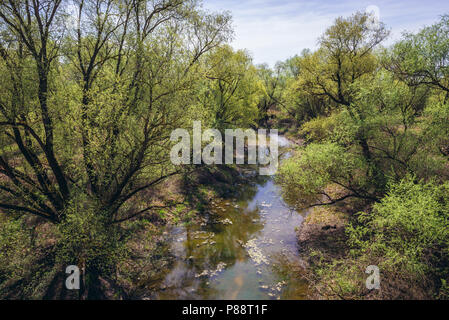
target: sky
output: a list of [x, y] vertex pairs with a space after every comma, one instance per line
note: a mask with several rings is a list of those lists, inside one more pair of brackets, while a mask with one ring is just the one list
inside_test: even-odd
[[415, 32], [424, 26], [429, 25], [437, 21], [442, 14], [449, 13], [449, 0], [398, 0], [394, 1], [337, 0], [308, 1], [304, 0], [203, 0], [203, 8], [212, 11], [230, 11], [233, 17], [234, 37], [231, 45], [236, 49], [247, 49], [253, 57], [255, 64], [267, 63], [271, 66], [296, 54], [300, 54], [302, 50], [308, 48], [314, 50], [317, 46], [317, 39], [333, 22], [338, 16], [348, 16], [357, 11], [372, 11], [377, 12], [379, 18], [391, 31], [390, 38], [383, 44], [388, 45], [400, 38], [403, 31]]

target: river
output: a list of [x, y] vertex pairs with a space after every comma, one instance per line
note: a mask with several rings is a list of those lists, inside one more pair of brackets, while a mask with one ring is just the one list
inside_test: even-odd
[[[212, 210], [207, 223], [190, 226], [174, 228], [171, 232], [171, 251], [175, 258], [175, 263], [163, 280], [159, 289], [154, 292], [152, 299], [306, 299], [307, 284], [300, 276], [301, 266], [295, 229], [300, 226], [303, 218], [299, 213], [292, 211], [282, 198], [280, 191], [272, 176], [255, 176], [250, 184], [239, 185], [235, 198], [211, 202]], [[282, 137], [278, 137], [281, 150], [289, 146], [289, 141]]]

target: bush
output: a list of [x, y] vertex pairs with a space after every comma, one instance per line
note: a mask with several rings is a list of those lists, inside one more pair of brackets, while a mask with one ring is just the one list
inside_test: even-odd
[[58, 227], [59, 233], [57, 263], [64, 266], [73, 265], [77, 265], [80, 269], [86, 273], [86, 281], [89, 282], [91, 277], [96, 277], [100, 276], [110, 278], [114, 278], [117, 264], [126, 257], [125, 242], [120, 239], [121, 234], [118, 225], [112, 224], [106, 213], [101, 211], [95, 201], [83, 196], [76, 198], [66, 210], [65, 218]]
[[31, 239], [29, 230], [26, 229], [21, 218], [15, 219], [14, 218], [1, 222], [0, 227], [0, 283], [7, 279], [22, 277], [25, 272], [28, 266], [29, 258], [31, 251]]
[[[449, 276], [449, 183], [438, 185], [434, 183], [415, 182], [410, 176], [397, 183], [391, 185], [388, 193], [380, 203], [376, 203], [370, 213], [360, 213], [354, 223], [347, 225], [348, 244], [351, 249], [348, 257], [316, 266], [318, 287], [324, 288], [325, 295], [342, 298], [361, 298], [368, 295], [375, 298], [390, 299], [446, 297], [447, 293], [447, 280]], [[375, 265], [379, 267], [381, 275], [381, 290], [367, 291], [364, 281], [367, 277], [363, 270], [370, 265]]]
[[277, 177], [277, 180], [282, 186], [287, 199], [296, 199], [299, 205], [308, 205], [314, 202], [321, 200], [325, 188], [330, 184], [337, 182], [347, 186], [349, 180], [354, 185], [364, 184], [362, 175], [355, 176], [355, 173], [364, 167], [365, 165], [362, 159], [356, 155], [348, 152], [342, 147], [334, 143], [327, 143], [317, 144], [313, 143], [302, 149], [293, 157], [285, 161], [279, 169]]
[[334, 142], [343, 145], [348, 145], [354, 141], [357, 128], [350, 120], [350, 118], [346, 110], [334, 113], [329, 116], [323, 116], [315, 118], [303, 124], [300, 131], [300, 134], [306, 137], [307, 142], [313, 142], [317, 143], [324, 142]]

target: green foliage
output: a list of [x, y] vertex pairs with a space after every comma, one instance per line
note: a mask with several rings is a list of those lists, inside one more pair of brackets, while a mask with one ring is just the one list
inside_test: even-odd
[[[335, 25], [328, 30], [322, 39], [322, 50], [329, 52], [321, 56], [319, 52], [305, 55], [300, 61], [299, 87], [306, 88], [304, 92], [315, 97], [327, 97], [334, 102], [333, 112], [316, 117], [303, 124], [300, 132], [308, 143], [322, 144], [322, 148], [314, 147], [314, 152], [319, 154], [328, 149], [328, 143], [333, 143], [343, 148], [345, 153], [351, 154], [351, 158], [358, 159], [358, 165], [352, 167], [351, 172], [346, 171], [345, 160], [336, 160], [329, 156], [328, 162], [336, 161], [345, 174], [336, 177], [334, 168], [326, 164], [326, 160], [316, 161], [308, 167], [317, 176], [316, 180], [306, 174], [298, 178], [303, 189], [316, 193], [313, 204], [323, 196], [329, 200], [323, 203], [332, 203], [338, 199], [327, 196], [324, 183], [337, 184], [345, 190], [347, 197], [340, 198], [356, 197], [368, 200], [378, 200], [385, 194], [387, 180], [399, 181], [409, 173], [428, 180], [431, 176], [447, 177], [446, 162], [449, 154], [446, 125], [444, 119], [446, 110], [432, 95], [427, 86], [412, 86], [400, 80], [388, 70], [376, 69], [376, 57], [365, 47], [355, 43], [354, 52], [336, 40], [348, 37], [351, 32], [356, 32], [357, 37], [368, 38], [363, 40], [374, 45], [378, 41], [370, 40], [369, 33], [365, 34], [355, 26], [363, 23], [363, 16], [356, 15], [350, 18], [337, 20]], [[360, 62], [353, 56], [358, 49], [364, 52], [362, 61], [372, 54], [371, 72], [362, 65], [359, 73], [355, 71]], [[298, 164], [297, 170], [305, 171], [306, 166]], [[324, 71], [318, 68], [331, 68], [328, 74]], [[298, 155], [307, 158], [309, 153]], [[294, 183], [287, 184], [295, 190]], [[310, 180], [310, 189], [306, 186]], [[286, 166], [292, 165], [288, 161]], [[380, 28], [378, 32], [384, 33]]]
[[[440, 167], [444, 167], [444, 163], [449, 159], [449, 107], [447, 103], [443, 103], [434, 99], [432, 99], [424, 111], [424, 119], [425, 137], [424, 142], [429, 153], [436, 153], [439, 157], [441, 163]], [[439, 176], [445, 176], [444, 171], [440, 171]]]
[[[64, 219], [66, 205], [80, 192], [100, 201], [102, 210], [114, 213], [106, 223], [132, 216], [138, 209], [127, 203], [176, 172], [169, 159], [171, 130], [188, 124], [210, 111], [197, 103], [198, 88], [203, 84], [205, 69], [212, 68], [219, 74], [230, 73], [239, 84], [233, 89], [238, 93], [225, 116], [226, 121], [241, 121], [239, 125], [252, 123], [257, 116], [253, 114], [258, 99], [252, 93], [258, 82], [250, 58], [242, 52], [225, 54], [215, 60], [213, 53], [204, 67], [203, 62], [211, 51], [224, 52], [224, 45], [231, 35], [230, 16], [226, 13], [210, 13], [203, 11], [197, 1], [158, 0], [154, 1], [95, 1], [73, 2], [76, 13], [73, 17], [81, 28], [66, 30], [63, 22], [67, 15], [66, 8], [60, 1], [43, 3], [32, 7], [20, 2], [0, 5], [2, 31], [0, 35], [0, 70], [9, 75], [9, 80], [1, 79], [0, 124], [1, 209], [37, 215], [58, 224]], [[247, 108], [242, 111], [237, 105], [245, 104]], [[23, 34], [16, 34], [18, 29], [25, 30]], [[39, 28], [40, 23], [45, 24], [46, 28]]]
[[[56, 253], [56, 264], [75, 264], [83, 268], [87, 275], [110, 277], [119, 261], [125, 257], [124, 247], [127, 239], [120, 223], [153, 209], [146, 193], [182, 168], [174, 168], [169, 158], [172, 129], [189, 126], [193, 120], [202, 120], [218, 104], [202, 105], [198, 103], [199, 89], [216, 93], [217, 84], [204, 76], [211, 71], [231, 84], [232, 95], [221, 96], [227, 100], [221, 117], [213, 118], [240, 126], [253, 124], [257, 118], [257, 103], [262, 86], [249, 56], [244, 51], [234, 52], [225, 45], [232, 35], [229, 13], [212, 13], [204, 11], [198, 1], [159, 0], [151, 1], [87, 1], [39, 1], [32, 7], [21, 1], [0, 2], [0, 71], [8, 76], [0, 79], [0, 211], [8, 215], [23, 213], [36, 216], [55, 225], [58, 233], [50, 247], [47, 242], [43, 255]], [[20, 231], [12, 225], [1, 239], [6, 247], [2, 259], [13, 258], [12, 252], [17, 249], [19, 256], [27, 251], [5, 235]], [[66, 25], [67, 17], [79, 25], [76, 29]], [[72, 8], [76, 13], [70, 16], [66, 10]]]
[[289, 106], [291, 103], [291, 91], [292, 83], [298, 75], [298, 58], [296, 55], [295, 57], [288, 59], [284, 62], [277, 62], [273, 70], [265, 64], [258, 66], [258, 75], [262, 82], [264, 87], [264, 94], [260, 99], [258, 106], [259, 110], [259, 121], [260, 125], [267, 126], [270, 119], [280, 108], [282, 112], [286, 112], [291, 115], [293, 114]]
[[[331, 205], [350, 198], [358, 198], [374, 208], [362, 214], [347, 229], [352, 252], [346, 260], [324, 261], [325, 266], [316, 269], [316, 275], [340, 291], [332, 292], [339, 297], [361, 297], [360, 282], [364, 275], [363, 265], [376, 264], [384, 271], [417, 283], [433, 283], [434, 293], [442, 299], [448, 296], [448, 248], [449, 72], [449, 15], [444, 15], [437, 23], [414, 34], [407, 34], [390, 49], [376, 53], [375, 49], [389, 34], [382, 23], [372, 27], [368, 15], [361, 13], [336, 19], [319, 40], [319, 48], [314, 52], [306, 50], [271, 69], [265, 65], [255, 67], [247, 51], [232, 49], [227, 43], [232, 35], [229, 13], [206, 13], [196, 0], [114, 1], [74, 1], [80, 28], [69, 31], [63, 23], [68, 15], [60, 1], [42, 1], [39, 6], [29, 6], [20, 1], [0, 2], [0, 72], [6, 76], [0, 79], [0, 208], [8, 217], [0, 224], [0, 280], [2, 284], [21, 278], [32, 279], [23, 296], [40, 296], [60, 265], [77, 264], [88, 275], [113, 277], [119, 265], [128, 258], [126, 228], [150, 227], [149, 221], [120, 224], [153, 209], [147, 198], [152, 188], [177, 172], [169, 160], [171, 130], [192, 125], [192, 121], [202, 120], [208, 129], [245, 128], [272, 124], [273, 115], [284, 128], [302, 126], [299, 131], [308, 144], [281, 165], [277, 178], [290, 202], [298, 206]], [[172, 213], [162, 209], [153, 213], [176, 222], [187, 208], [178, 205]], [[16, 216], [18, 212], [51, 222], [57, 232], [39, 229], [43, 222]], [[37, 273], [30, 266], [33, 262], [45, 260], [46, 254], [51, 262]], [[204, 211], [206, 203], [199, 202], [196, 211]]]
[[[371, 212], [361, 213], [357, 216], [357, 220], [349, 224], [346, 229], [350, 254], [343, 258], [326, 260], [321, 251], [315, 252], [316, 260], [314, 270], [318, 287], [323, 295], [329, 298], [346, 299], [362, 299], [368, 294], [371, 298], [384, 299], [414, 299], [445, 298], [447, 293], [447, 280], [449, 276], [448, 262], [449, 258], [449, 184], [440, 185], [433, 183], [415, 182], [410, 176], [397, 183], [390, 185], [388, 195], [379, 203], [375, 204]], [[368, 292], [364, 286], [367, 276], [364, 272], [368, 265], [379, 266], [381, 291]]]
[[304, 50], [301, 55], [289, 59], [280, 65], [282, 69], [284, 80], [284, 91], [278, 102], [281, 108], [281, 113], [291, 118], [299, 125], [316, 117], [328, 114], [335, 104], [330, 98], [324, 95], [318, 95], [313, 93], [310, 89], [310, 87], [305, 85], [305, 78], [309, 72], [308, 67], [317, 61], [311, 61], [312, 55], [310, 51]]
[[[369, 17], [362, 13], [357, 13], [349, 17], [336, 19], [334, 25], [327, 29], [323, 36], [319, 39], [320, 47], [316, 52], [304, 51], [301, 56], [297, 56], [286, 62], [286, 68], [291, 71], [287, 74], [294, 75], [287, 82], [282, 105], [290, 107], [284, 109], [299, 125], [318, 117], [323, 118], [330, 117], [338, 121], [344, 120], [335, 118], [343, 109], [349, 113], [345, 116], [357, 117], [357, 106], [353, 104], [360, 88], [355, 84], [362, 79], [369, 79], [376, 73], [378, 66], [378, 59], [374, 52], [374, 48], [378, 45], [388, 36], [388, 32], [382, 22], [375, 28], [371, 27], [368, 22]], [[323, 133], [315, 132], [318, 136], [314, 138], [313, 133], [311, 139], [323, 139], [323, 135], [328, 125], [335, 127], [332, 123], [323, 123], [327, 120], [322, 119], [322, 121], [306, 124], [304, 133], [318, 129], [323, 131]], [[337, 132], [343, 136], [329, 134], [335, 141], [339, 138], [346, 139], [341, 142], [348, 143], [347, 134], [357, 134], [358, 138], [363, 139], [364, 132], [353, 132], [353, 128], [345, 127], [351, 131]], [[325, 127], [320, 129], [316, 125]], [[334, 128], [330, 128], [332, 133]]]
[[258, 112], [257, 105], [264, 92], [264, 88], [262, 83], [258, 77], [256, 68], [252, 64], [251, 57], [244, 51], [235, 51], [229, 46], [223, 46], [217, 48], [209, 54], [207, 56], [204, 61], [204, 78], [199, 87], [199, 92], [197, 97], [200, 102], [201, 108], [206, 111], [206, 123], [211, 127], [222, 131], [227, 128], [246, 128], [256, 124], [259, 117]]
[[310, 144], [300, 151], [293, 157], [285, 161], [280, 168], [277, 177], [278, 182], [282, 185], [287, 196], [291, 194], [300, 204], [304, 205], [313, 201], [320, 201], [323, 196], [327, 197], [324, 189], [330, 184], [343, 184], [350, 179], [353, 185], [364, 184], [362, 180], [358, 181], [355, 173], [364, 167], [363, 159], [353, 154], [348, 152], [342, 147], [334, 143], [327, 142], [320, 144]]
[[424, 28], [416, 34], [406, 34], [403, 40], [398, 42], [388, 56], [390, 63], [390, 69], [400, 78], [413, 85], [429, 85], [438, 90], [442, 90], [446, 96], [449, 91], [449, 62], [448, 58], [449, 50], [449, 16], [446, 14], [441, 17], [439, 22]]
[[301, 126], [300, 134], [305, 137], [306, 141], [315, 143], [326, 142], [333, 142], [345, 146], [351, 145], [354, 141], [358, 128], [357, 124], [353, 121], [346, 110], [339, 112], [335, 112], [327, 116], [322, 116], [312, 119]]
[[7, 279], [16, 279], [25, 274], [30, 266], [30, 256], [32, 252], [31, 232], [24, 225], [22, 218], [16, 219], [6, 219], [0, 223], [0, 284]]
[[436, 255], [442, 254], [444, 259], [448, 259], [449, 219], [449, 184], [437, 185], [433, 183], [415, 183], [412, 178], [407, 178], [391, 186], [387, 195], [380, 203], [374, 205], [373, 211], [369, 214], [365, 213], [361, 214], [358, 219], [360, 225], [348, 228], [351, 244], [358, 248], [360, 253], [372, 255], [376, 257], [383, 257], [380, 267], [384, 267], [391, 271], [394, 267], [401, 267], [404, 272], [410, 272], [417, 276], [424, 276], [426, 272], [435, 272], [435, 267], [431, 264], [435, 262]]
[[436, 295], [437, 299], [444, 300], [448, 300], [449, 298], [449, 287], [447, 282], [445, 279], [441, 279], [441, 285], [440, 290], [437, 296]]
[[389, 35], [382, 22], [375, 28], [371, 28], [368, 24], [368, 18], [367, 14], [357, 13], [347, 18], [338, 18], [332, 26], [328, 28], [324, 34], [320, 39], [320, 47], [315, 53], [306, 55], [300, 62], [300, 66], [301, 74], [298, 87], [302, 87], [306, 93], [316, 98], [322, 96], [327, 98], [338, 106], [344, 106], [349, 107], [353, 99], [355, 92], [352, 84], [361, 77], [372, 74], [376, 69], [377, 63], [376, 58], [372, 53], [373, 48]]
[[113, 277], [115, 273], [115, 269], [118, 263], [126, 258], [125, 242], [121, 237], [121, 233], [117, 225], [110, 225], [107, 214], [102, 209], [99, 203], [82, 195], [78, 197], [67, 207], [64, 220], [58, 226], [59, 233], [57, 259], [57, 263], [64, 265], [76, 265], [88, 273], [101, 274], [106, 276]]
[[[352, 197], [364, 199], [363, 206], [373, 208], [360, 214], [346, 228], [349, 239], [346, 244], [352, 249], [342, 258], [333, 258], [321, 251], [314, 252], [315, 266], [314, 271], [316, 288], [325, 296], [335, 298], [418, 298], [447, 297], [448, 263], [449, 187], [448, 183], [449, 133], [447, 54], [448, 50], [448, 16], [443, 16], [439, 22], [414, 34], [405, 34], [404, 39], [391, 48], [378, 53], [371, 50], [387, 35], [384, 26], [375, 31], [365, 28], [366, 16], [356, 13], [353, 17], [339, 19], [321, 36], [319, 49], [300, 58], [296, 89], [296, 98], [326, 98], [330, 111], [318, 115], [303, 124], [300, 132], [309, 144], [281, 166], [278, 179], [283, 186], [284, 192], [297, 203], [308, 205], [331, 205]], [[377, 265], [381, 268], [382, 291], [367, 293], [364, 287], [365, 269], [368, 265]]]

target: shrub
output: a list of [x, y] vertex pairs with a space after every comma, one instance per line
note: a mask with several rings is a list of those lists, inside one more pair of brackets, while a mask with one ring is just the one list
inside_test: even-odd
[[[410, 176], [397, 183], [390, 185], [388, 194], [380, 202], [375, 204], [370, 213], [360, 213], [355, 221], [347, 226], [348, 244], [351, 249], [349, 255], [344, 258], [315, 265], [317, 287], [321, 288], [323, 296], [342, 298], [362, 298], [366, 296], [373, 298], [390, 299], [417, 299], [437, 297], [444, 299], [447, 295], [447, 280], [449, 276], [449, 183], [438, 185], [432, 182], [427, 183], [414, 181]], [[365, 287], [365, 280], [368, 276], [363, 272], [368, 265], [375, 265], [379, 267], [381, 275], [381, 290], [368, 291]]]
[[95, 277], [100, 276], [108, 278], [114, 278], [117, 264], [126, 257], [125, 242], [121, 238], [121, 233], [118, 225], [112, 224], [108, 217], [107, 213], [101, 211], [95, 201], [86, 197], [81, 196], [76, 198], [66, 210], [66, 214], [65, 218], [58, 227], [59, 233], [57, 263], [64, 266], [71, 265], [76, 265], [86, 273], [86, 281], [89, 282], [91, 277]]
[[277, 180], [282, 186], [286, 197], [296, 199], [299, 205], [308, 205], [313, 202], [320, 201], [325, 189], [329, 184], [336, 183], [340, 183], [343, 185], [348, 185], [348, 181], [355, 185], [364, 183], [362, 174], [357, 177], [354, 174], [365, 166], [362, 159], [356, 155], [348, 152], [342, 147], [334, 143], [328, 143], [317, 144], [313, 143], [302, 149], [293, 157], [285, 161], [279, 169]]
[[15, 219], [14, 218], [1, 222], [0, 227], [0, 283], [7, 279], [20, 277], [25, 273], [28, 266], [30, 251], [31, 253], [31, 239], [29, 230], [26, 229], [21, 218]]

